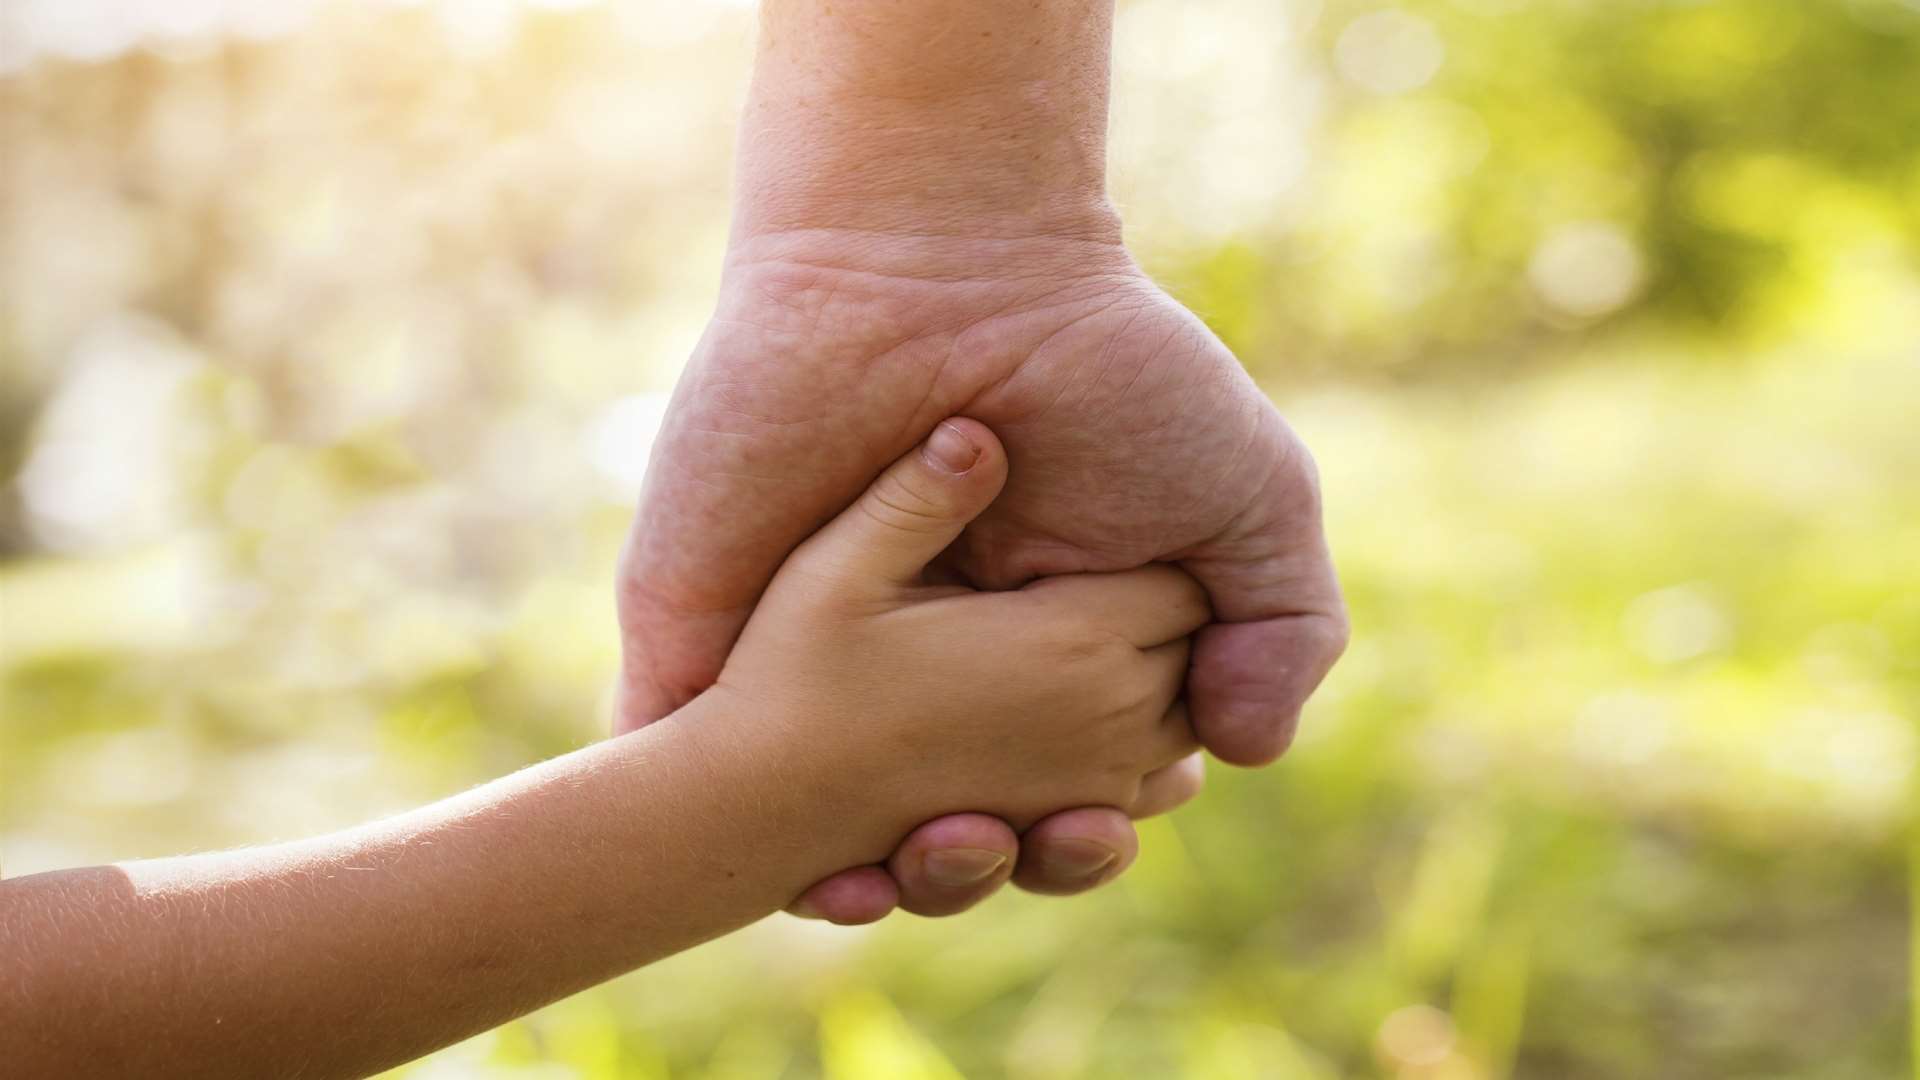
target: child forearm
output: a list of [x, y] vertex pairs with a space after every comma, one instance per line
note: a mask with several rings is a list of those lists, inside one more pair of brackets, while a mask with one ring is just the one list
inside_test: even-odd
[[323, 838], [259, 849], [41, 874], [0, 884], [0, 1060], [23, 1075], [243, 1075], [358, 1076], [418, 1056], [611, 977], [755, 921], [781, 907], [821, 871], [874, 855], [819, 832], [807, 813], [769, 801], [779, 763], [739, 748], [698, 741], [729, 728], [723, 717], [700, 723], [698, 701], [685, 717], [565, 756], [403, 816]]
[[945, 423], [976, 449], [971, 466], [955, 472], [944, 456], [919, 451], [899, 459], [858, 501], [795, 550], [760, 600], [715, 687], [664, 721], [397, 818], [311, 841], [252, 850], [51, 873], [0, 883], [0, 1071], [9, 1076], [360, 1076], [403, 1061], [772, 913], [830, 871], [883, 859], [915, 823], [975, 806], [1019, 830], [1066, 807], [1134, 805], [1145, 777], [1191, 754], [1195, 743], [1178, 697], [1190, 655], [1186, 638], [1211, 617], [1199, 584], [1171, 567], [1042, 581], [1016, 592], [992, 594], [924, 583], [923, 571], [1002, 490], [1005, 451], [973, 421]]

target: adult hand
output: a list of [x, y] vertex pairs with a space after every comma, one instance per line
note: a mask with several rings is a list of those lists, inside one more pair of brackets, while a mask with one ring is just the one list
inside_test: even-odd
[[[1104, 193], [1104, 129], [1111, 0], [980, 0], [964, 5], [826, 5], [813, 0], [766, 0], [761, 55], [744, 124], [734, 238], [715, 315], [679, 386], [658, 444], [619, 581], [625, 663], [617, 726], [629, 729], [662, 716], [710, 685], [760, 592], [786, 554], [948, 415], [982, 420], [1006, 443], [1013, 475], [1007, 490], [942, 562], [979, 587], [1013, 587], [1035, 576], [1176, 561], [1207, 586], [1218, 622], [1198, 636], [1187, 693], [1197, 735], [1215, 755], [1240, 765], [1270, 762], [1289, 744], [1301, 707], [1345, 645], [1347, 621], [1321, 532], [1317, 478], [1306, 450], [1220, 342], [1134, 266]], [[1135, 842], [1127, 816], [1165, 811], [1199, 790], [1197, 759], [1156, 774], [1136, 807], [1069, 809], [1016, 837], [1003, 822], [973, 814], [940, 819], [909, 836], [889, 864], [842, 873], [809, 891], [796, 907], [846, 923], [876, 919], [898, 904], [932, 915], [964, 909], [1012, 877], [1031, 890], [1067, 894], [1110, 880], [1132, 860]]]
[[[1288, 745], [1302, 705], [1344, 646], [1347, 624], [1321, 533], [1317, 480], [1307, 452], [1217, 339], [1135, 270], [1119, 247], [1078, 240], [971, 242], [814, 234], [760, 238], [730, 267], [719, 313], [682, 381], [662, 433], [620, 584], [627, 655], [621, 714], [628, 726], [660, 716], [709, 685], [765, 582], [785, 554], [947, 415], [969, 415], [1001, 434], [1013, 473], [1007, 491], [950, 553], [949, 565], [979, 587], [1010, 588], [1038, 575], [1125, 569], [1156, 560], [1177, 561], [1207, 587], [1219, 622], [1199, 635], [1188, 692], [1197, 733], [1214, 754], [1241, 765], [1269, 762]], [[1006, 878], [1015, 848], [1011, 831], [988, 818], [937, 821], [909, 838], [892, 864], [912, 909], [936, 914], [962, 908]], [[1117, 815], [1085, 811], [1043, 822], [1028, 835], [1020, 880], [1041, 891], [1074, 892], [1117, 874], [1133, 856], [1131, 831]], [[844, 922], [893, 904], [892, 880], [877, 867], [823, 884], [805, 906]], [[1176, 806], [1198, 788], [1197, 762], [1156, 776], [1139, 814]]]

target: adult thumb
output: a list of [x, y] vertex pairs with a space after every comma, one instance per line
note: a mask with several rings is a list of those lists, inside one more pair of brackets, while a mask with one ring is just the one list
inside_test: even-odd
[[923, 443], [892, 464], [856, 501], [810, 539], [794, 556], [815, 569], [848, 580], [907, 586], [919, 583], [925, 570], [1000, 493], [1008, 475], [1004, 449], [988, 427], [972, 419], [956, 418], [941, 422]]

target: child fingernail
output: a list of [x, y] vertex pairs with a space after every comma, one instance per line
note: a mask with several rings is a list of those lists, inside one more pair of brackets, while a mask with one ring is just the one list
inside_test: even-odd
[[980, 849], [944, 849], [930, 852], [925, 856], [923, 865], [928, 879], [938, 885], [955, 888], [975, 886], [988, 880], [1008, 863], [1007, 857], [1001, 853]]
[[927, 440], [923, 452], [932, 464], [950, 473], [963, 474], [970, 470], [980, 457], [981, 450], [965, 433], [951, 423], [942, 422]]

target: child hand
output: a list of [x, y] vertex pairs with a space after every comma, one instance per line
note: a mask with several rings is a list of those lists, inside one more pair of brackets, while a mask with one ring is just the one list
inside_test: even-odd
[[1018, 830], [1058, 810], [1087, 805], [1129, 806], [1145, 774], [1188, 756], [1197, 746], [1179, 698], [1188, 662], [1188, 636], [1211, 618], [1205, 593], [1186, 573], [1162, 564], [1123, 573], [1049, 577], [1016, 592], [990, 593], [926, 582], [925, 570], [999, 494], [1008, 475], [1004, 449], [982, 424], [961, 418], [942, 423], [925, 444], [894, 464], [860, 499], [793, 552], [766, 591], [711, 694], [724, 697], [742, 752], [783, 755], [783, 783], [801, 786], [823, 816], [818, 827], [859, 842], [859, 859], [881, 859], [908, 829], [942, 813], [969, 811], [1000, 815]]

